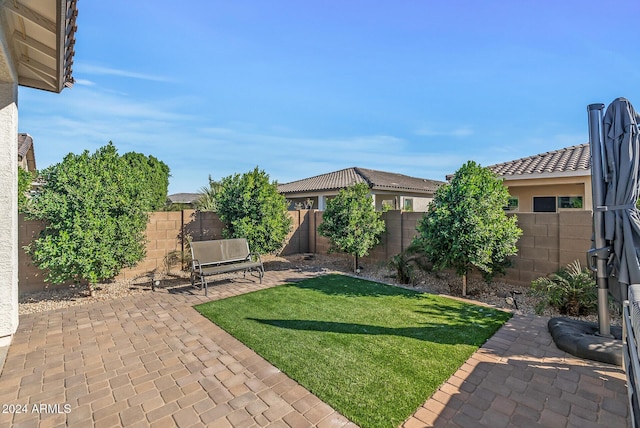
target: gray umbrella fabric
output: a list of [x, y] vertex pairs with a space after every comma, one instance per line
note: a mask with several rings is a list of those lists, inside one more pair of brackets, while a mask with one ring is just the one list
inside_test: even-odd
[[604, 150], [603, 157], [606, 186], [604, 219], [605, 239], [611, 243], [613, 256], [610, 261], [609, 293], [620, 303], [628, 298], [627, 289], [630, 284], [640, 284], [640, 211], [635, 207], [639, 197], [640, 169], [640, 135], [638, 129], [640, 117], [629, 101], [624, 98], [617, 98], [608, 107], [603, 119], [603, 134]]

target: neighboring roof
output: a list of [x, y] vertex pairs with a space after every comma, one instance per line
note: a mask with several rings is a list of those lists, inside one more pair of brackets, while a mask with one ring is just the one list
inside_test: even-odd
[[12, 0], [10, 1], [0, 1], [0, 28], [4, 29], [9, 44], [10, 54], [15, 63], [19, 85], [59, 93], [66, 87], [73, 86], [72, 68], [74, 53], [77, 10], [77, 0]]
[[202, 196], [198, 193], [175, 193], [177, 194], [167, 195], [168, 199], [173, 203], [190, 204], [195, 202]]
[[537, 174], [558, 174], [579, 173], [583, 172], [586, 175], [590, 174], [590, 152], [589, 143], [573, 146], [502, 163], [487, 167], [497, 174], [505, 178], [516, 178], [512, 176], [534, 176]]
[[33, 138], [29, 134], [25, 133], [18, 133], [18, 161], [21, 162], [26, 156], [27, 162], [28, 170], [33, 172], [36, 168], [34, 151], [33, 146]]
[[20, 161], [24, 157], [33, 146], [33, 141], [32, 137], [28, 134], [24, 133], [18, 133], [18, 157]]
[[329, 191], [342, 189], [358, 183], [365, 183], [373, 190], [399, 190], [426, 193], [433, 193], [444, 182], [427, 179], [417, 178], [395, 173], [374, 170], [356, 167], [345, 169], [296, 181], [288, 183], [280, 184], [278, 187], [279, 192], [285, 194], [315, 191]]

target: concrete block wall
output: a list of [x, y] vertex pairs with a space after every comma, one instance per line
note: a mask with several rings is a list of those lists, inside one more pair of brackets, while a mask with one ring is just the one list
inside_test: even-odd
[[192, 210], [183, 210], [184, 231], [185, 239], [189, 239], [196, 241], [215, 239], [222, 239], [222, 233], [223, 225], [216, 212], [200, 212]]
[[[529, 285], [532, 280], [556, 271], [560, 268], [577, 259], [586, 266], [586, 251], [591, 247], [591, 211], [569, 211], [557, 213], [517, 213], [519, 226], [524, 232], [518, 243], [518, 254], [512, 258], [512, 267], [508, 268], [504, 280], [512, 284]], [[166, 272], [166, 256], [172, 252], [188, 252], [187, 240], [221, 239], [223, 226], [216, 213], [187, 210], [175, 212], [159, 212], [151, 214], [146, 233], [148, 241], [146, 258], [133, 268], [123, 270], [117, 278], [130, 279], [150, 274], [155, 271]], [[387, 227], [379, 245], [373, 249], [368, 257], [363, 258], [362, 263], [383, 263], [408, 247], [417, 233], [416, 226], [424, 214], [415, 212], [388, 211], [382, 215]], [[293, 221], [293, 226], [282, 254], [312, 253], [327, 254], [330, 248], [329, 239], [318, 235], [317, 228], [322, 221], [323, 212], [315, 210], [290, 211]], [[25, 220], [21, 215], [19, 225], [20, 248], [19, 261], [19, 275], [20, 293], [45, 289], [47, 285], [44, 279], [45, 275], [35, 267], [22, 248], [33, 240], [43, 228], [43, 223]]]
[[23, 214], [19, 214], [19, 233], [18, 237], [19, 243], [19, 266], [18, 270], [19, 276], [18, 284], [20, 293], [35, 291], [40, 291], [46, 288], [47, 284], [45, 280], [46, 273], [37, 268], [33, 263], [31, 258], [23, 248], [27, 246], [38, 237], [39, 233], [44, 229], [44, 223], [36, 220], [26, 220]]
[[323, 211], [313, 211], [314, 219], [313, 225], [314, 229], [310, 229], [310, 233], [314, 234], [314, 242], [313, 253], [322, 254], [328, 254], [331, 247], [330, 241], [328, 238], [321, 236], [318, 232], [318, 226], [322, 223], [323, 219]]
[[[167, 268], [167, 258], [170, 253], [177, 251], [182, 251], [182, 244], [181, 239], [183, 226], [189, 217], [185, 217], [185, 211], [175, 211], [171, 212], [157, 212], [151, 213], [145, 234], [147, 241], [146, 254], [146, 258], [137, 264], [136, 267], [123, 269], [116, 279], [133, 279], [155, 271], [160, 272], [166, 272]], [[178, 269], [181, 267], [173, 267], [173, 269]]]
[[591, 246], [591, 231], [592, 215], [591, 211], [564, 211], [557, 213], [523, 213], [517, 214], [518, 226], [524, 231], [517, 245], [519, 254], [511, 258], [512, 267], [507, 269], [505, 280], [510, 283], [522, 285], [530, 285], [531, 281], [542, 276], [555, 272], [575, 260], [579, 260], [582, 266], [586, 267], [586, 253]]
[[292, 228], [285, 241], [286, 243], [281, 252], [282, 255], [288, 255], [304, 253], [308, 253], [310, 241], [309, 236], [309, 222], [310, 210], [298, 210], [296, 211], [288, 211], [292, 219]]
[[518, 254], [511, 258], [512, 267], [507, 269], [505, 280], [513, 283], [529, 285], [533, 279], [558, 270], [559, 266], [558, 256], [559, 252], [559, 222], [557, 213], [523, 213], [517, 215], [518, 221], [518, 226], [522, 229], [523, 233], [517, 244]]
[[[167, 272], [167, 256], [173, 252], [188, 252], [187, 238], [197, 240], [221, 238], [222, 224], [215, 213], [197, 213], [193, 210], [151, 213], [145, 234], [147, 240], [146, 257], [133, 268], [124, 268], [115, 279], [131, 279], [152, 274], [154, 272]], [[20, 293], [39, 291], [56, 286], [49, 284], [45, 281], [46, 274], [37, 268], [23, 248], [36, 238], [44, 226], [42, 222], [26, 220], [20, 215], [19, 228], [19, 287]], [[170, 266], [170, 270], [178, 270], [181, 266]]]
[[[424, 213], [412, 212], [404, 212], [397, 210], [391, 210], [382, 214], [382, 217], [385, 222], [385, 232], [381, 235], [381, 240], [379, 245], [370, 250], [370, 254], [362, 259], [362, 263], [376, 263], [385, 262], [395, 255], [401, 252], [407, 248], [417, 233], [416, 228], [417, 223], [422, 217]], [[312, 211], [310, 215], [309, 232], [309, 251], [313, 253], [322, 254], [328, 254], [330, 247], [330, 243], [329, 239], [320, 235], [317, 231], [317, 227], [322, 221], [323, 211]]]
[[[506, 275], [500, 278], [508, 283], [529, 286], [534, 279], [554, 272], [577, 259], [586, 267], [586, 251], [591, 247], [591, 211], [564, 211], [557, 213], [525, 213], [517, 214], [519, 227], [524, 231], [517, 245], [519, 254], [511, 258], [512, 266], [506, 269]], [[363, 258], [362, 263], [378, 263], [387, 261], [396, 254], [406, 249], [417, 234], [416, 226], [425, 213], [412, 212], [388, 211], [382, 215], [386, 225], [386, 230], [381, 239], [381, 244], [373, 249], [368, 257]], [[313, 212], [314, 224], [310, 224], [310, 242], [314, 242], [309, 251], [325, 255], [330, 247], [329, 240], [317, 234], [317, 226], [322, 220], [322, 211]]]
[[189, 259], [188, 240], [199, 241], [213, 239], [222, 239], [223, 224], [215, 212], [198, 212], [194, 210], [183, 210], [183, 211], [151, 213], [146, 232], [146, 236], [148, 241], [146, 258], [133, 268], [124, 269], [117, 278], [122, 279], [131, 279], [147, 275], [154, 272], [163, 273], [180, 270], [180, 264], [174, 265], [167, 262], [170, 253], [177, 257]]
[[591, 248], [592, 243], [591, 241], [593, 234], [592, 215], [591, 211], [579, 211], [575, 212], [559, 212], [559, 235], [560, 239], [559, 260], [560, 267], [564, 266], [578, 259], [583, 267], [587, 266], [586, 255], [586, 251]]

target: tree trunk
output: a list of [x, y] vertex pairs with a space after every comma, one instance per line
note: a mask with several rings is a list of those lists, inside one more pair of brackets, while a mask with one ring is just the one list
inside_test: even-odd
[[462, 296], [465, 297], [466, 297], [467, 293], [467, 276], [468, 275], [464, 274], [462, 276]]
[[354, 273], [358, 273], [358, 265], [359, 263], [358, 256], [356, 253], [354, 256]]

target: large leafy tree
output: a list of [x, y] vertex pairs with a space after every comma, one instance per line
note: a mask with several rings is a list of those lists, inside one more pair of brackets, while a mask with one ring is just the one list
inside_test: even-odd
[[[91, 154], [87, 150], [80, 155], [68, 154], [63, 161], [44, 170], [42, 174], [45, 183], [41, 191], [32, 199], [27, 211], [28, 217], [44, 220], [45, 228], [28, 249], [36, 265], [47, 272], [47, 280], [53, 283], [71, 281], [87, 284], [91, 293], [93, 284], [114, 277], [123, 267], [132, 267], [144, 257], [146, 243], [144, 234], [148, 220], [148, 212], [156, 206], [161, 190], [154, 192], [147, 188], [154, 183], [168, 183], [168, 167], [150, 156], [145, 162], [143, 155], [133, 154], [119, 156], [112, 142]], [[150, 172], [153, 165], [159, 170]]]
[[358, 270], [358, 258], [368, 255], [369, 250], [380, 242], [380, 237], [386, 228], [380, 212], [376, 212], [375, 207], [369, 193], [369, 188], [365, 183], [360, 183], [341, 190], [336, 197], [328, 201], [327, 206], [323, 214], [323, 221], [318, 227], [319, 234], [330, 239], [333, 250], [343, 251], [354, 256], [354, 271]]
[[222, 189], [216, 195], [216, 206], [218, 215], [225, 226], [223, 233], [226, 238], [247, 238], [251, 251], [261, 253], [275, 253], [283, 247], [287, 235], [291, 229], [292, 220], [287, 211], [286, 199], [278, 191], [276, 182], [270, 182], [268, 174], [256, 167], [253, 171], [242, 174], [236, 174], [226, 177], [221, 180]]
[[478, 269], [488, 280], [497, 273], [502, 273], [507, 265], [509, 256], [517, 253], [516, 243], [523, 232], [518, 228], [516, 216], [507, 216], [503, 208], [508, 205], [509, 195], [508, 190], [491, 170], [484, 168], [470, 160], [456, 172], [451, 182], [439, 188], [425, 215], [419, 222], [417, 228], [418, 234], [411, 246], [431, 259], [435, 269], [453, 269], [463, 278], [463, 295], [466, 295], [466, 276], [472, 268]]

